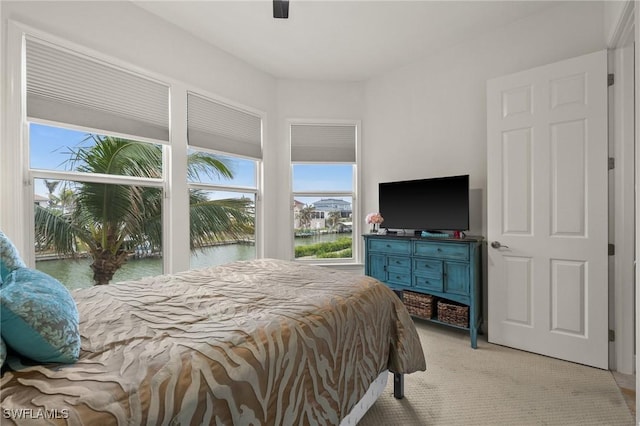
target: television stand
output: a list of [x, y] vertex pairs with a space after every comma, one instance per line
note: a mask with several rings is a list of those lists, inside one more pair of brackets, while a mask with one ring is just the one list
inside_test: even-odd
[[376, 278], [400, 295], [412, 316], [436, 323], [464, 330], [469, 333], [472, 348], [477, 348], [477, 336], [482, 320], [481, 273], [481, 246], [483, 238], [471, 236], [461, 239], [437, 237], [433, 238], [409, 235], [365, 235], [365, 274]]

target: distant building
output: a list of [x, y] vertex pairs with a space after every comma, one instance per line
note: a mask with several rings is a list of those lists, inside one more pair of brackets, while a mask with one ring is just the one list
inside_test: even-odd
[[327, 212], [339, 211], [342, 218], [346, 218], [350, 217], [352, 212], [351, 203], [344, 200], [328, 198], [329, 199], [322, 199], [314, 203], [313, 204], [314, 210], [320, 212]]
[[[320, 229], [326, 227], [326, 220], [331, 212], [339, 212], [341, 218], [351, 218], [352, 212], [351, 203], [340, 199], [327, 198], [319, 200], [311, 204], [312, 209], [310, 229]], [[294, 228], [299, 228], [301, 227], [298, 214], [306, 205], [300, 201], [294, 200]], [[348, 227], [343, 226], [338, 229], [342, 232]]]
[[39, 206], [42, 207], [47, 207], [49, 204], [49, 198], [36, 194], [34, 196], [34, 204]]
[[352, 232], [352, 222], [339, 222], [336, 228], [338, 232]]

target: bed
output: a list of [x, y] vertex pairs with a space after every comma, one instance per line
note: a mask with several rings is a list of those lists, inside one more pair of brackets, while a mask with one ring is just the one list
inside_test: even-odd
[[390, 373], [394, 373], [396, 397], [402, 397], [402, 375], [426, 369], [423, 351], [411, 318], [396, 295], [377, 280], [317, 266], [272, 259], [261, 259], [120, 283], [73, 291], [80, 316], [81, 351], [78, 361], [72, 364], [37, 364], [10, 354], [0, 381], [3, 424], [28, 423], [38, 415], [37, 423], [85, 425], [202, 424], [242, 425], [336, 424], [351, 422], [365, 394]]

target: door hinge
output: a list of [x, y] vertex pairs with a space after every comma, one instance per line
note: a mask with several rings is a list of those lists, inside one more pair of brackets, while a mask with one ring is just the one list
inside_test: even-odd
[[609, 342], [614, 342], [615, 340], [615, 331], [611, 329], [609, 329], [608, 332], [608, 338]]
[[608, 160], [608, 169], [611, 170], [615, 168], [615, 158], [613, 157], [609, 157]]
[[615, 245], [613, 244], [608, 244], [608, 255], [611, 256], [615, 255]]
[[610, 86], [614, 85], [614, 75], [613, 73], [609, 73], [607, 78], [607, 82], [608, 86]]

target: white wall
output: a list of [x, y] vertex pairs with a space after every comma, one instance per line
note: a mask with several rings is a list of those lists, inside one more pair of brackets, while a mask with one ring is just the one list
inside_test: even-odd
[[[2, 57], [5, 64], [7, 25], [8, 20], [13, 20], [97, 51], [146, 70], [267, 113], [267, 123], [275, 121], [276, 80], [272, 76], [253, 67], [225, 52], [201, 41], [176, 27], [128, 2], [46, 2], [2, 2]], [[265, 188], [264, 207], [266, 224], [272, 221], [271, 214], [275, 214], [277, 198], [271, 195], [277, 193], [278, 179], [273, 177], [279, 170], [268, 166], [273, 164], [270, 147], [277, 141], [276, 128], [266, 126], [265, 131], [265, 169], [264, 174]], [[11, 215], [5, 205], [0, 212], [0, 225], [13, 237], [20, 241], [20, 236], [12, 235], [11, 225], [16, 222], [6, 218]], [[272, 227], [265, 227], [266, 242], [277, 240], [277, 230]], [[2, 199], [13, 199], [6, 197], [8, 180], [3, 179], [0, 195]], [[3, 140], [0, 146], [0, 156], [5, 154], [8, 141]], [[273, 256], [275, 250], [267, 244], [264, 255]], [[19, 186], [21, 181], [18, 177], [14, 183]], [[7, 75], [6, 68], [2, 68], [3, 75]], [[3, 77], [3, 84], [7, 84]]]
[[279, 206], [281, 210], [277, 216], [277, 228], [281, 230], [281, 237], [278, 243], [278, 257], [288, 259], [292, 258], [292, 225], [289, 208], [291, 204], [289, 199], [290, 183], [289, 153], [287, 119], [340, 120], [362, 120], [363, 102], [364, 97], [363, 84], [355, 82], [318, 82], [279, 79], [277, 86], [278, 139], [277, 154], [278, 168], [280, 172], [277, 177], [279, 183], [280, 197]]
[[355, 82], [326, 82], [320, 81], [286, 80], [278, 80], [277, 99], [278, 114], [282, 119], [293, 118], [338, 119], [360, 119], [362, 114], [364, 90], [363, 83]]
[[[569, 2], [516, 22], [506, 27], [488, 30], [486, 34], [408, 66], [369, 80], [365, 87], [365, 112], [363, 122], [363, 181], [364, 211], [377, 210], [377, 182], [431, 177], [444, 175], [469, 174], [471, 187], [481, 189], [486, 200], [486, 81], [492, 78], [605, 48], [603, 33], [603, 4], [599, 2]], [[477, 207], [472, 210], [472, 223], [478, 222], [477, 216], [482, 215], [482, 234], [486, 228], [486, 206], [479, 211]]]

